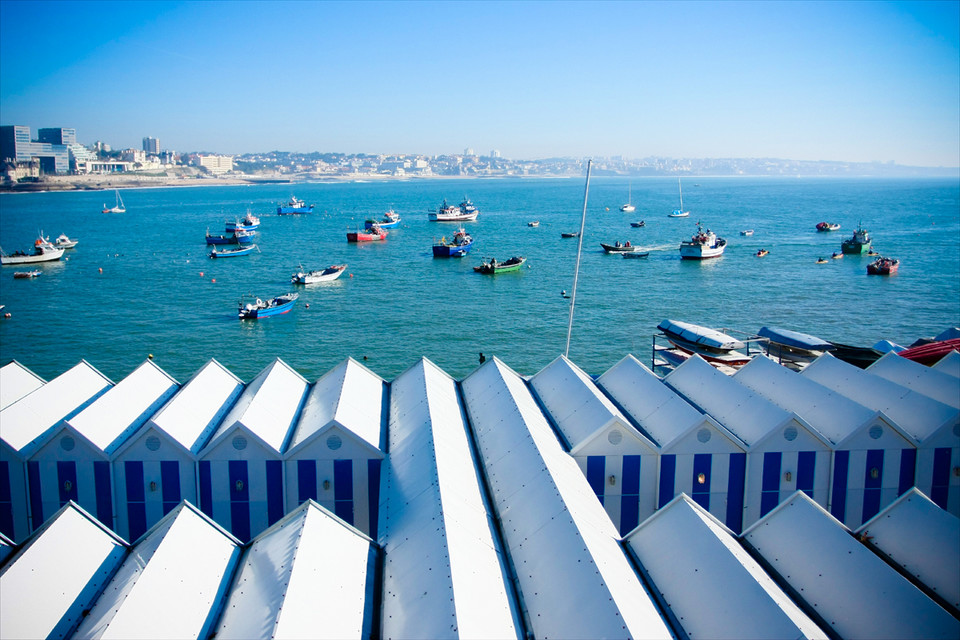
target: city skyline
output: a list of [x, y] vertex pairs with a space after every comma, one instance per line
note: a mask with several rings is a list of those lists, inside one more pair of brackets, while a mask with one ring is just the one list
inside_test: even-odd
[[[158, 137], [162, 148], [232, 154], [273, 151], [446, 155], [472, 148], [483, 156], [495, 148], [508, 158], [589, 157], [759, 157], [960, 167], [960, 2], [826, 3], [539, 3], [441, 3], [27, 2], [0, 0], [0, 112], [4, 125], [76, 128], [79, 142], [105, 141], [115, 148], [140, 148], [143, 137]], [[43, 28], [48, 24], [69, 24], [70, 30]]]

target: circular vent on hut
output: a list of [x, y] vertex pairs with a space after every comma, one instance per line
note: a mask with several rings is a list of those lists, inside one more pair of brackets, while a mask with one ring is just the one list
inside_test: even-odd
[[879, 425], [875, 425], [870, 428], [868, 433], [870, 438], [876, 440], [881, 438], [883, 434], [883, 427]]
[[161, 442], [158, 436], [152, 435], [147, 438], [145, 442], [146, 448], [151, 451], [156, 451], [160, 449]]
[[60, 441], [60, 445], [62, 449], [66, 451], [70, 451], [74, 449], [75, 445], [75, 441], [73, 437], [65, 436]]
[[342, 445], [342, 440], [339, 435], [332, 435], [327, 438], [326, 443], [329, 449], [334, 450], [339, 449]]
[[783, 433], [783, 437], [788, 441], [794, 441], [798, 435], [798, 431], [796, 427], [790, 426], [785, 429]]
[[712, 435], [711, 431], [706, 428], [701, 428], [697, 434], [697, 438], [700, 443], [707, 443], [711, 439]]
[[608, 436], [608, 440], [610, 444], [614, 445], [618, 445], [623, 439], [623, 435], [621, 431], [616, 429], [609, 432]]
[[247, 446], [247, 440], [243, 437], [237, 437], [233, 438], [232, 445], [236, 450], [244, 450]]

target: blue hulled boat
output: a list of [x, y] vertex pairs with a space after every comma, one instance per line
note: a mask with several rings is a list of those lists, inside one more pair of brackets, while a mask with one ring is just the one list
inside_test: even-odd
[[258, 229], [260, 222], [259, 217], [253, 215], [253, 214], [249, 212], [240, 220], [227, 221], [225, 224], [225, 231], [228, 235], [239, 230], [242, 231], [254, 231]]
[[277, 315], [285, 314], [291, 310], [299, 296], [299, 293], [288, 293], [268, 300], [264, 300], [257, 298], [251, 302], [245, 302], [241, 300], [238, 310], [238, 319], [257, 319]]
[[472, 237], [461, 227], [454, 235], [452, 241], [447, 242], [445, 236], [437, 243], [433, 245], [433, 257], [462, 257], [468, 253], [472, 247], [473, 241]]
[[238, 230], [228, 235], [211, 235], [208, 230], [206, 236], [206, 244], [211, 245], [233, 245], [252, 244], [255, 238], [255, 232]]
[[278, 204], [277, 211], [277, 215], [304, 214], [312, 213], [315, 205], [306, 205], [304, 201], [300, 200], [295, 197], [291, 197], [290, 201], [286, 205], [282, 204]]
[[371, 229], [375, 224], [381, 228], [395, 228], [399, 226], [401, 220], [398, 214], [391, 209], [384, 214], [384, 218], [379, 221], [372, 219], [365, 220], [365, 229]]
[[223, 258], [247, 255], [258, 249], [256, 244], [251, 244], [249, 245], [243, 245], [233, 249], [223, 249], [218, 251], [215, 247], [210, 253], [209, 258]]

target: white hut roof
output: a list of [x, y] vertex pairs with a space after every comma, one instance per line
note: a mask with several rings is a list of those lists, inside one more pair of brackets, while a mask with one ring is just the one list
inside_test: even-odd
[[660, 447], [664, 447], [690, 428], [704, 419], [704, 415], [663, 382], [651, 371], [633, 356], [629, 354], [598, 378], [597, 382], [640, 426]]
[[886, 354], [865, 369], [869, 373], [881, 377], [918, 392], [955, 408], [960, 408], [960, 379], [890, 352]]
[[515, 638], [519, 635], [516, 607], [507, 584], [504, 559], [485, 503], [466, 425], [454, 381], [425, 357], [391, 383], [389, 443], [390, 456], [384, 466], [380, 538], [384, 548], [382, 636], [386, 638], [438, 637]]
[[111, 381], [84, 360], [17, 402], [0, 411], [0, 436], [13, 449], [27, 454], [28, 444], [31, 451], [39, 446], [43, 436], [62, 420], [69, 418], [113, 385]]
[[710, 365], [698, 356], [694, 355], [666, 376], [663, 381], [714, 418], [749, 446], [753, 446], [774, 429], [790, 419], [792, 414], [733, 380]]
[[115, 386], [74, 417], [67, 421], [76, 431], [105, 453], [111, 454], [167, 400], [177, 391], [179, 384], [151, 360], [147, 360]]
[[529, 380], [530, 385], [554, 421], [570, 448], [571, 452], [575, 452], [612, 424], [617, 424], [627, 429], [653, 449], [657, 447], [636, 430], [610, 399], [605, 396], [590, 377], [564, 356], [560, 355]]
[[872, 409], [883, 412], [907, 433], [922, 442], [948, 421], [957, 419], [958, 410], [893, 382], [869, 373], [825, 353], [804, 369], [800, 375], [838, 392]]
[[13, 541], [1, 532], [0, 533], [0, 566], [13, 551], [15, 544]]
[[227, 583], [239, 557], [239, 542], [188, 503], [182, 502], [143, 536], [114, 576], [77, 630], [76, 638], [129, 638], [149, 636], [155, 638], [195, 638], [208, 636], [214, 615], [222, 600]]
[[955, 609], [960, 610], [960, 532], [960, 519], [937, 505], [915, 488], [912, 488], [860, 527], [855, 533], [876, 548], [887, 558], [936, 593]]
[[826, 634], [794, 603], [739, 543], [732, 532], [686, 495], [681, 494], [644, 521], [625, 538], [625, 543], [637, 558], [690, 638], [745, 640], [812, 638], [827, 638]]
[[933, 369], [950, 375], [957, 378], [960, 378], [960, 353], [956, 350], [952, 350], [931, 367]]
[[43, 379], [18, 362], [12, 361], [0, 368], [0, 410], [5, 408], [39, 388], [45, 383]]
[[218, 425], [223, 415], [241, 392], [243, 387], [243, 382], [213, 358], [200, 369], [150, 421], [157, 428], [163, 431], [193, 454], [198, 454], [212, 432]]
[[877, 416], [876, 412], [846, 397], [767, 358], [755, 358], [732, 376], [733, 380], [762, 396], [783, 409], [797, 414], [835, 444], [840, 443]]
[[69, 502], [32, 535], [19, 554], [0, 572], [0, 638], [28, 638], [67, 637], [72, 629], [82, 620], [84, 610], [90, 607], [126, 554], [127, 544], [73, 502]]
[[801, 491], [789, 498], [744, 532], [742, 536], [765, 560], [810, 606], [835, 633], [844, 638], [955, 639], [960, 635], [960, 623], [875, 554], [849, 534], [849, 530]]
[[279, 454], [289, 433], [297, 419], [308, 384], [302, 376], [278, 358], [264, 369], [249, 383], [212, 438], [209, 447], [238, 423], [245, 427]]
[[352, 358], [348, 358], [319, 379], [311, 389], [288, 447], [288, 452], [335, 423], [355, 434], [374, 448], [380, 448], [383, 425], [383, 400], [385, 385], [384, 380]]
[[495, 357], [468, 375], [461, 386], [486, 474], [532, 628], [536, 637], [670, 637], [670, 632], [620, 547], [616, 530], [574, 459], [566, 454], [522, 379]]
[[374, 636], [372, 610], [375, 560], [375, 551], [371, 540], [311, 500], [306, 502], [254, 539], [246, 553], [223, 609], [223, 614], [216, 632], [216, 638], [304, 638], [337, 640], [351, 638], [361, 639]]

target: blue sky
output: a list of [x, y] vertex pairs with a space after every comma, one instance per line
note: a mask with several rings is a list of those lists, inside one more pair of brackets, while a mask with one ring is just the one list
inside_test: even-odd
[[803, 160], [879, 161], [924, 166], [960, 166], [960, 2], [270, 2], [65, 2], [0, 0], [0, 121], [4, 124], [75, 127], [81, 143], [103, 140], [115, 147], [139, 147], [142, 136], [158, 137], [165, 149], [235, 153], [276, 150], [360, 153], [459, 153], [469, 146], [481, 154], [496, 149], [510, 159], [561, 156], [773, 157]]

